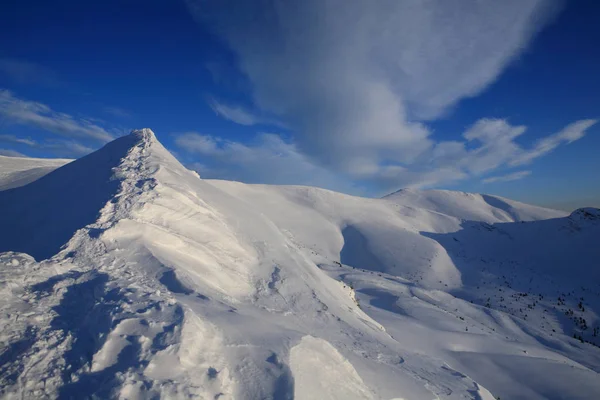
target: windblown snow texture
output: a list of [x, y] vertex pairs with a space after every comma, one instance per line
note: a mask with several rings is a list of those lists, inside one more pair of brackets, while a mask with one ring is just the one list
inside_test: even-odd
[[[6, 398], [67, 398], [343, 399], [587, 399], [600, 397], [599, 308], [600, 211], [583, 208], [569, 215], [492, 196], [454, 192], [402, 190], [383, 199], [365, 199], [309, 187], [250, 185], [233, 182], [204, 180], [182, 166], [158, 141], [148, 128], [116, 140], [95, 153], [67, 164], [24, 186], [4, 179], [0, 199], [0, 396]], [[21, 172], [30, 170], [25, 164], [10, 167]]]
[[22, 186], [34, 181], [69, 162], [73, 160], [63, 159], [41, 159], [17, 157], [0, 156], [0, 191]]

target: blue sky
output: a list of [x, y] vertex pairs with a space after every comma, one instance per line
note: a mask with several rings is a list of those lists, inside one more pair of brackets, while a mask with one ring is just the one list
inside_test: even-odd
[[107, 0], [103, 2], [7, 0], [0, 7], [0, 154], [40, 157], [80, 157], [134, 128], [147, 127], [187, 166], [198, 170], [202, 177], [242, 180], [246, 182], [314, 185], [359, 195], [378, 196], [403, 187], [443, 188], [497, 194], [532, 203], [568, 209], [583, 206], [600, 206], [600, 127], [600, 102], [599, 3], [593, 0], [567, 1], [536, 0], [478, 1], [472, 0], [424, 1], [228, 1]]

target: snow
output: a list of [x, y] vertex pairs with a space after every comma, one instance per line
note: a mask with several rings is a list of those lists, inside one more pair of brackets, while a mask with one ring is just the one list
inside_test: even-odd
[[304, 336], [299, 343], [290, 350], [290, 368], [294, 376], [294, 399], [305, 400], [313, 399], [316, 393], [322, 399], [331, 399], [342, 398], [350, 400], [357, 399], [372, 399], [373, 395], [357, 373], [353, 366], [329, 343], [321, 339], [310, 336]]
[[383, 197], [387, 200], [407, 206], [411, 206], [450, 215], [464, 220], [488, 222], [487, 223], [525, 221], [563, 217], [568, 215], [561, 211], [552, 210], [526, 204], [497, 196], [444, 190], [429, 190], [423, 191], [411, 189], [403, 189]]
[[[22, 187], [0, 192], [0, 345], [0, 396], [7, 398], [80, 398], [333, 399], [490, 399], [599, 398], [600, 344], [593, 330], [599, 326], [600, 292], [598, 275], [600, 211], [585, 208], [570, 215], [493, 196], [442, 191], [402, 190], [383, 199], [366, 199], [309, 187], [255, 185], [204, 179], [183, 167], [159, 142], [148, 128], [121, 138]], [[34, 163], [11, 168], [26, 172]]]
[[54, 170], [73, 160], [67, 159], [42, 159], [19, 157], [0, 156], [0, 191], [22, 186], [34, 181]]

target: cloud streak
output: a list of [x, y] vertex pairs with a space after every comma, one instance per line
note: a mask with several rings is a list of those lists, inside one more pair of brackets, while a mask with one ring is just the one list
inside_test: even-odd
[[569, 125], [559, 132], [553, 135], [541, 139], [537, 141], [533, 149], [524, 153], [509, 163], [512, 166], [517, 166], [530, 163], [535, 159], [551, 152], [562, 144], [569, 144], [582, 138], [588, 129], [597, 123], [597, 120], [588, 119], [575, 122]]
[[18, 136], [7, 134], [0, 134], [0, 142], [19, 144], [30, 146], [34, 146], [38, 143], [33, 139], [17, 137]]
[[490, 177], [482, 180], [482, 184], [483, 183], [506, 182], [518, 180], [522, 179], [530, 175], [531, 175], [531, 171], [527, 170], [523, 171], [519, 171], [505, 175], [499, 176]]
[[286, 142], [278, 135], [274, 134], [264, 133], [257, 135], [252, 143], [244, 144], [194, 132], [182, 133], [174, 136], [177, 147], [188, 154], [198, 156], [202, 163], [188, 163], [189, 167], [197, 170], [203, 178], [215, 178], [242, 181], [250, 183], [289, 184], [305, 185], [325, 187], [350, 193], [358, 193], [362, 190], [348, 181], [315, 164], [300, 152], [294, 144]]
[[233, 106], [222, 103], [212, 98], [209, 102], [210, 107], [216, 114], [224, 118], [233, 122], [241, 125], [250, 126], [255, 125], [261, 123], [261, 119], [249, 111], [240, 106]]
[[[28, 138], [24, 138], [8, 134], [0, 134], [0, 142], [23, 145], [33, 149], [49, 151], [56, 155], [72, 157], [80, 157], [88, 154], [94, 151], [96, 148], [89, 147], [72, 140], [49, 140], [41, 142]], [[26, 156], [15, 151], [14, 153], [19, 154], [24, 157]]]
[[288, 128], [282, 122], [272, 118], [264, 117], [246, 108], [239, 105], [227, 104], [219, 101], [211, 97], [208, 102], [208, 103], [212, 110], [219, 116], [230, 121], [243, 126], [264, 125], [268, 125], [273, 127]]
[[[520, 53], [557, 8], [556, 2], [549, 0], [466, 1], [462, 0], [432, 1], [278, 1], [260, 0], [243, 2], [187, 0], [188, 6], [199, 22], [213, 29], [238, 56], [240, 69], [249, 79], [253, 87], [252, 99], [257, 109], [281, 119], [294, 133], [294, 145], [315, 164], [353, 178], [397, 186], [414, 183], [419, 179], [434, 183], [440, 177], [459, 178], [468, 173], [478, 174], [489, 170], [485, 163], [502, 164], [510, 157], [512, 138], [473, 138], [465, 140], [485, 144], [476, 154], [466, 151], [461, 143], [449, 143], [434, 135], [426, 125], [428, 120], [439, 117], [465, 98], [475, 96], [496, 80], [499, 75]], [[480, 162], [472, 168], [455, 168], [446, 164], [442, 159], [456, 157], [460, 152]], [[235, 109], [221, 110], [220, 114], [250, 126], [255, 120]], [[503, 147], [504, 155], [490, 148], [493, 142]], [[424, 165], [427, 158], [432, 165]]]
[[[555, 146], [582, 138], [588, 129], [595, 124], [596, 120], [583, 120], [569, 125], [559, 132], [538, 141], [530, 148], [526, 148], [514, 141], [526, 133], [526, 126], [515, 126], [502, 119], [481, 119], [464, 131], [462, 140], [439, 142], [422, 154], [408, 167], [396, 165], [379, 166], [374, 174], [368, 168], [368, 164], [357, 164], [351, 172], [342, 173], [329, 170], [305, 155], [294, 142], [284, 142], [277, 134], [259, 134], [250, 145], [195, 133], [190, 133], [175, 135], [175, 142], [179, 149], [190, 154], [200, 156], [203, 163], [200, 171], [209, 171], [209, 177], [216, 178], [277, 184], [296, 184], [313, 185], [356, 193], [361, 193], [359, 188], [372, 187], [377, 194], [384, 194], [400, 186], [419, 188], [435, 186], [483, 176], [497, 169], [513, 167], [546, 154]], [[529, 175], [532, 171], [519, 171], [505, 175], [486, 178], [481, 181], [487, 183], [517, 180]]]
[[[420, 187], [452, 182], [472, 177], [479, 177], [501, 168], [511, 168], [530, 163], [534, 160], [547, 154], [562, 144], [571, 143], [584, 137], [588, 129], [596, 124], [597, 120], [580, 120], [569, 125], [560, 131], [540, 139], [530, 148], [524, 147], [516, 141], [526, 134], [527, 127], [520, 125], [511, 125], [506, 119], [496, 119], [484, 118], [479, 120], [465, 131], [462, 135], [463, 140], [440, 142], [435, 145], [432, 151], [425, 153], [419, 163], [412, 164], [414, 169], [422, 168], [420, 173], [413, 172], [411, 176], [407, 177], [397, 176], [407, 185]], [[491, 182], [500, 181], [500, 179], [491, 178]]]
[[69, 137], [91, 139], [103, 142], [107, 142], [114, 139], [114, 135], [96, 124], [88, 120], [80, 118], [76, 118], [71, 115], [54, 111], [45, 104], [21, 99], [16, 97], [9, 90], [0, 90], [0, 117], [2, 117], [7, 121], [17, 124], [31, 126], [63, 136]]

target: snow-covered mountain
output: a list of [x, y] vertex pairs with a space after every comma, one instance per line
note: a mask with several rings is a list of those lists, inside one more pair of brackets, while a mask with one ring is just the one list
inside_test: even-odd
[[383, 198], [401, 205], [425, 209], [456, 217], [465, 220], [487, 222], [486, 223], [527, 221], [563, 217], [567, 215], [566, 213], [530, 205], [497, 196], [444, 190], [426, 190], [402, 189]]
[[42, 159], [19, 157], [0, 156], [0, 191], [22, 186], [27, 184], [36, 180], [57, 168], [73, 160], [65, 159]]
[[586, 399], [600, 397], [600, 353], [598, 337], [600, 293], [598, 276], [600, 213], [595, 209], [579, 210], [569, 215], [492, 196], [439, 191], [401, 191], [382, 199], [365, 199], [309, 187], [252, 185], [204, 179], [185, 169], [146, 128], [116, 140], [96, 152], [65, 165], [27, 185], [0, 192], [0, 343], [0, 395], [6, 398], [90, 398], [317, 399]]

